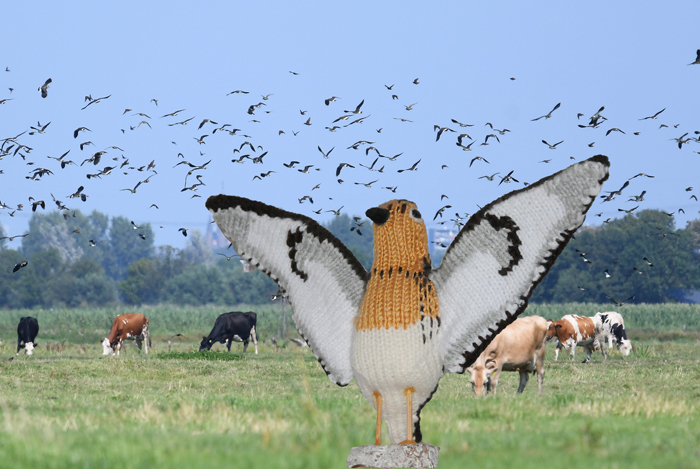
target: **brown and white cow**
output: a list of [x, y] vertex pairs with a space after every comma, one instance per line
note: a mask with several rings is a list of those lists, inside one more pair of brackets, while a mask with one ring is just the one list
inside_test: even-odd
[[102, 342], [103, 350], [103, 355], [119, 354], [124, 340], [136, 340], [140, 352], [142, 345], [142, 341], [145, 345], [145, 353], [148, 353], [148, 348], [151, 344], [150, 335], [148, 330], [149, 324], [149, 320], [142, 314], [129, 313], [117, 316], [114, 321], [108, 337]]
[[547, 322], [544, 318], [537, 316], [532, 316], [517, 319], [494, 338], [489, 345], [468, 370], [471, 375], [471, 382], [476, 395], [483, 395], [485, 391], [492, 390], [495, 395], [501, 371], [518, 371], [520, 375], [520, 383], [517, 392], [522, 393], [528, 381], [530, 372], [536, 372], [538, 379], [538, 394], [542, 393], [544, 370], [544, 362], [547, 326]]
[[570, 355], [575, 358], [575, 350], [577, 346], [583, 347], [587, 352], [587, 357], [582, 363], [588, 363], [594, 350], [598, 344], [596, 340], [596, 333], [597, 329], [596, 324], [593, 318], [576, 315], [565, 315], [561, 320], [555, 321], [550, 321], [547, 332], [547, 340], [557, 337], [558, 341], [555, 351], [555, 361], [558, 360], [558, 354], [562, 347], [571, 349]]

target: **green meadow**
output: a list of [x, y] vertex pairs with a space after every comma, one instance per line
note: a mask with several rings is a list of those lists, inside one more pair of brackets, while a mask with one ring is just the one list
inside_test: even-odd
[[[14, 356], [16, 334], [7, 331], [18, 312], [0, 312], [0, 424], [0, 467], [159, 467], [344, 468], [350, 447], [373, 443], [375, 412], [353, 383], [343, 389], [329, 382], [312, 353], [289, 343], [279, 348], [260, 343], [260, 354], [241, 354], [242, 346], [235, 343], [230, 354], [219, 344], [210, 353], [197, 353], [198, 338], [207, 333], [221, 309], [173, 310], [153, 308], [149, 315], [156, 339], [150, 355], [140, 355], [130, 342], [122, 357], [102, 357], [98, 339], [104, 336], [106, 317], [64, 330], [57, 319], [52, 325], [49, 314], [59, 317], [60, 312], [23, 312], [39, 317], [42, 329], [34, 357]], [[540, 468], [564, 464], [567, 468], [660, 467], [700, 467], [700, 347], [697, 311], [680, 309], [675, 316], [679, 323], [659, 323], [656, 339], [651, 325], [630, 328], [635, 348], [630, 357], [622, 357], [616, 350], [606, 361], [596, 352], [590, 365], [580, 364], [581, 354], [572, 362], [564, 352], [555, 363], [552, 343], [548, 345], [543, 396], [537, 396], [534, 376], [522, 395], [516, 395], [518, 373], [503, 373], [496, 396], [474, 397], [467, 376], [445, 375], [434, 398], [421, 412], [424, 441], [441, 447], [439, 468], [490, 467]], [[269, 309], [269, 325], [260, 324], [265, 339], [276, 331], [275, 308]], [[629, 325], [635, 313], [626, 306], [620, 310]], [[167, 344], [168, 333], [186, 333]], [[156, 330], [157, 319], [165, 324], [168, 316], [171, 325]], [[68, 310], [76, 318], [85, 312]], [[187, 319], [196, 324], [186, 329]]]

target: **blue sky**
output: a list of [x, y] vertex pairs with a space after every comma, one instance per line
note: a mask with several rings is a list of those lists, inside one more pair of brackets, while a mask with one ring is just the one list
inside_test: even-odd
[[[209, 2], [73, 2], [67, 3], [13, 2], [3, 7], [4, 22], [0, 34], [0, 99], [13, 98], [0, 106], [0, 139], [12, 137], [34, 126], [51, 122], [44, 134], [22, 135], [17, 141], [34, 149], [25, 158], [5, 154], [0, 162], [0, 201], [9, 206], [26, 205], [23, 212], [0, 211], [0, 221], [9, 235], [25, 233], [30, 215], [28, 196], [51, 202], [51, 193], [71, 208], [125, 216], [137, 223], [152, 222], [158, 244], [185, 245], [178, 227], [205, 230], [209, 217], [204, 205], [207, 196], [223, 192], [247, 197], [327, 221], [333, 208], [355, 216], [396, 196], [416, 201], [428, 221], [445, 203], [453, 206], [444, 215], [470, 214], [497, 197], [598, 153], [611, 157], [610, 179], [603, 190], [615, 190], [640, 171], [656, 177], [634, 179], [615, 201], [594, 204], [587, 223], [598, 224], [638, 204], [626, 200], [647, 190], [639, 209], [686, 210], [675, 218], [677, 228], [698, 217], [698, 203], [688, 197], [699, 192], [700, 144], [691, 141], [680, 150], [672, 139], [700, 129], [698, 88], [700, 65], [688, 66], [700, 46], [693, 2], [658, 3], [654, 2], [539, 2], [535, 5], [498, 2]], [[155, 161], [157, 173], [133, 195], [127, 191], [151, 173], [130, 170], [88, 180], [86, 174], [123, 162], [122, 154], [135, 168]], [[210, 161], [197, 192], [181, 192], [188, 169], [177, 154], [196, 165]], [[362, 122], [332, 133], [324, 128], [364, 100]], [[393, 162], [381, 157], [374, 168], [385, 166], [384, 173], [367, 171], [377, 155], [347, 148], [359, 140], [369, 140], [385, 156], [404, 153]], [[263, 146], [250, 156], [268, 152], [261, 164], [231, 162], [244, 141]], [[61, 166], [48, 155], [80, 162], [106, 147], [100, 165]], [[206, 118], [241, 129], [235, 137], [198, 124]], [[578, 128], [603, 105], [607, 120], [598, 129]], [[512, 171], [520, 183], [499, 184], [478, 177]], [[476, 141], [469, 152], [456, 146], [456, 134], [465, 132]], [[53, 171], [39, 181], [24, 179], [37, 166]], [[308, 175], [282, 166], [293, 160], [313, 167]], [[491, 131], [486, 122], [507, 133], [480, 145]], [[95, 98], [112, 96], [81, 111], [86, 94]], [[66, 198], [83, 184], [87, 202]], [[36, 89], [50, 76], [53, 81], [44, 100]], [[437, 143], [433, 125], [447, 126], [458, 132], [445, 132]], [[340, 185], [334, 171], [342, 161], [356, 167], [342, 169]], [[562, 102], [551, 118], [531, 122]], [[82, 125], [93, 130], [73, 139], [73, 131]], [[666, 108], [657, 120], [638, 120]], [[272, 170], [270, 177], [253, 181], [255, 175]], [[562, 143], [550, 151], [542, 140]], [[166, 125], [193, 117], [187, 126]], [[334, 151], [324, 160], [317, 147]], [[249, 105], [266, 103], [249, 116]], [[88, 140], [95, 144], [80, 151], [78, 144]], [[450, 121], [454, 118], [473, 127], [462, 128]], [[326, 106], [323, 100], [332, 96], [342, 98]], [[419, 161], [418, 170], [398, 173]], [[160, 116], [184, 108], [176, 118]], [[613, 126], [626, 132], [604, 135]], [[356, 184], [379, 179], [371, 188]], [[237, 88], [250, 93], [226, 96]], [[314, 204], [297, 200], [311, 194]], [[204, 134], [206, 145], [195, 141]], [[381, 187], [399, 187], [395, 193]], [[20, 239], [8, 245], [17, 249]]]

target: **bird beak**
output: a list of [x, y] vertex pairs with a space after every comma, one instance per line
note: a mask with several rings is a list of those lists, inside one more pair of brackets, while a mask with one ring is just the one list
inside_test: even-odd
[[390, 216], [390, 211], [387, 209], [378, 207], [374, 207], [367, 210], [365, 214], [370, 219], [377, 225], [382, 225], [387, 222]]

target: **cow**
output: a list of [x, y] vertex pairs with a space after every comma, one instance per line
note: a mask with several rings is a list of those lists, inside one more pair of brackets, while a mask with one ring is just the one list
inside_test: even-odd
[[538, 394], [542, 393], [544, 370], [544, 362], [547, 328], [547, 322], [544, 318], [537, 316], [532, 316], [517, 319], [496, 336], [475, 362], [468, 370], [471, 375], [472, 387], [477, 395], [483, 395], [485, 391], [492, 390], [495, 396], [498, 382], [501, 371], [518, 371], [520, 375], [520, 382], [517, 392], [522, 393], [528, 381], [530, 372], [537, 373], [538, 383]]
[[627, 337], [622, 316], [616, 312], [599, 312], [593, 317], [597, 327], [597, 338], [600, 343], [601, 350], [605, 358], [607, 358], [607, 352], [605, 344], [606, 340], [611, 351], [613, 347], [613, 341], [622, 354], [627, 357], [630, 353], [632, 348], [631, 342]]
[[226, 345], [229, 352], [233, 341], [243, 342], [244, 346], [243, 351], [245, 353], [251, 337], [255, 347], [255, 354], [258, 354], [256, 331], [257, 315], [253, 312], [228, 312], [217, 317], [213, 328], [207, 337], [203, 337], [200, 346], [199, 351], [206, 350], [210, 350], [214, 343], [219, 342]]
[[596, 324], [594, 318], [576, 315], [565, 315], [561, 320], [555, 321], [550, 321], [547, 332], [547, 341], [556, 336], [558, 342], [555, 351], [555, 361], [558, 360], [558, 354], [562, 347], [571, 349], [570, 355], [575, 358], [575, 352], [576, 346], [582, 346], [587, 352], [587, 357], [582, 363], [586, 363], [590, 362], [591, 355], [598, 344], [596, 337]]
[[124, 340], [135, 340], [140, 352], [142, 347], [142, 341], [145, 345], [144, 353], [148, 354], [148, 347], [152, 345], [149, 330], [149, 320], [143, 314], [130, 313], [119, 315], [115, 318], [108, 337], [102, 341], [103, 351], [103, 355], [119, 355]]
[[20, 348], [24, 347], [26, 355], [33, 355], [33, 349], [39, 345], [35, 343], [35, 339], [38, 334], [39, 330], [38, 320], [36, 318], [27, 316], [21, 318], [17, 328], [18, 340], [16, 355], [19, 355]]

